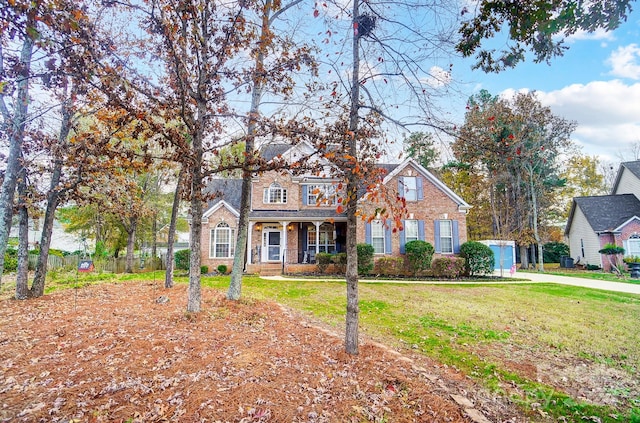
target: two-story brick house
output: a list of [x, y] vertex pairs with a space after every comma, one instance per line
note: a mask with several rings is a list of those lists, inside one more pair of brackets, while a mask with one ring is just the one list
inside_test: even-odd
[[[269, 267], [281, 268], [284, 262], [288, 265], [313, 263], [317, 252], [335, 253], [344, 251], [346, 246], [346, 215], [337, 212], [339, 194], [337, 190], [338, 180], [313, 174], [301, 175], [271, 171], [253, 178], [248, 237], [247, 270], [253, 272]], [[413, 239], [425, 240], [434, 245], [438, 254], [456, 254], [460, 244], [467, 240], [466, 215], [470, 206], [431, 173], [412, 159], [407, 159], [401, 163], [380, 165], [386, 173], [382, 183], [396, 190], [406, 201], [407, 214], [403, 220], [403, 230], [394, 232], [388, 222], [374, 220], [370, 223], [360, 222], [357, 231], [358, 242], [374, 245], [376, 257], [404, 254], [404, 244]], [[236, 228], [239, 216], [241, 179], [216, 179], [208, 186], [209, 192], [218, 192], [220, 196], [208, 204], [203, 217], [202, 246], [202, 264], [214, 269], [220, 264], [231, 265], [234, 256]], [[264, 158], [282, 157], [291, 162], [313, 150], [309, 145], [301, 144], [294, 147], [283, 145], [271, 146], [262, 152]], [[369, 205], [365, 199], [361, 199], [358, 206], [366, 211]]]

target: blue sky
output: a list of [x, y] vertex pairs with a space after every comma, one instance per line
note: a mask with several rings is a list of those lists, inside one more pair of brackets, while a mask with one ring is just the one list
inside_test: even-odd
[[579, 34], [566, 41], [569, 49], [564, 56], [553, 60], [551, 65], [534, 63], [530, 60], [520, 64], [514, 69], [495, 74], [486, 74], [480, 71], [471, 71], [472, 59], [457, 61], [452, 78], [464, 81], [463, 90], [471, 95], [483, 88], [495, 95], [499, 94], [508, 95], [520, 90], [536, 90], [542, 104], [550, 106], [554, 114], [579, 122], [573, 138], [585, 154], [596, 155], [606, 162], [618, 163], [624, 155], [626, 161], [636, 159], [630, 155], [632, 145], [640, 143], [640, 3], [633, 2], [634, 9], [627, 21], [615, 31], [608, 33], [601, 31], [594, 34]]

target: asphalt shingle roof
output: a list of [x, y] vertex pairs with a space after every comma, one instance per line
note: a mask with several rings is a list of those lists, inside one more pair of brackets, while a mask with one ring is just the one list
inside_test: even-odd
[[223, 200], [233, 207], [239, 212], [240, 208], [242, 187], [242, 179], [234, 178], [227, 179], [214, 179], [210, 181], [206, 188], [206, 193], [215, 195], [214, 199], [208, 200], [207, 209], [209, 209], [219, 202]]
[[639, 179], [640, 179], [640, 161], [632, 161], [630, 162], [626, 162], [622, 163], [622, 167], [623, 166], [629, 170]]
[[622, 194], [620, 195], [608, 195], [602, 196], [580, 197], [575, 198], [576, 205], [581, 209], [592, 229], [596, 232], [603, 232], [612, 231], [634, 216], [640, 216], [640, 200], [632, 194]]

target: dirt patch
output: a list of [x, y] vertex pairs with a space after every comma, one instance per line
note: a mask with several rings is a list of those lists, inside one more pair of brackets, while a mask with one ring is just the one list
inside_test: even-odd
[[605, 405], [619, 408], [623, 410], [637, 405], [629, 402], [640, 397], [640, 381], [629, 372], [589, 360], [563, 354], [550, 352], [546, 353], [524, 345], [514, 345], [505, 343], [475, 348], [474, 351], [489, 360], [496, 360], [505, 368], [529, 379], [550, 385], [576, 399], [598, 405]]
[[168, 291], [150, 283], [127, 283], [68, 290], [29, 301], [4, 300], [0, 301], [0, 421], [5, 422], [267, 422], [350, 422], [373, 421], [406, 422], [479, 422], [484, 417], [493, 422], [528, 422], [512, 405], [485, 393], [457, 371], [419, 357], [409, 358], [378, 344], [363, 339], [359, 356], [345, 354], [341, 337], [303, 319], [274, 303], [246, 301], [228, 302], [219, 291], [203, 289], [203, 312], [196, 314], [185, 313], [186, 287], [180, 285]]

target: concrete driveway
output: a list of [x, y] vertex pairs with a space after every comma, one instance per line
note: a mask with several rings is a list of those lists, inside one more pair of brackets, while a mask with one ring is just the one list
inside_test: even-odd
[[[640, 279], [638, 284], [606, 281], [574, 277], [560, 276], [530, 272], [516, 272], [512, 277], [522, 279], [537, 283], [553, 283], [619, 292], [635, 294], [640, 295]], [[361, 278], [359, 282], [364, 283], [386, 283], [409, 284], [418, 284], [422, 283], [429, 284], [451, 284], [453, 281], [438, 281], [400, 280], [386, 280]], [[485, 282], [453, 282], [459, 284], [490, 284], [503, 283], [507, 284], [530, 283], [526, 281], [507, 281], [493, 280]], [[262, 279], [277, 280], [297, 280], [295, 276], [279, 276], [263, 276]], [[506, 271], [503, 276], [511, 277], [510, 272]], [[298, 279], [301, 280], [309, 280], [307, 279]]]
[[640, 295], [640, 279], [638, 284], [606, 281], [574, 277], [560, 276], [530, 272], [516, 272], [513, 276], [517, 278], [528, 279], [534, 282], [543, 282], [584, 287], [612, 291], [636, 294]]

